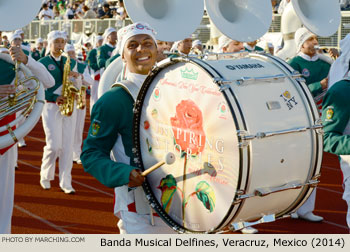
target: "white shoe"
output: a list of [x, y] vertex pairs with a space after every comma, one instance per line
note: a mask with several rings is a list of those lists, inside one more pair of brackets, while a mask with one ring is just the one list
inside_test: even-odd
[[242, 234], [254, 234], [258, 233], [258, 230], [252, 227], [248, 227], [244, 228], [240, 230]]
[[305, 215], [301, 215], [295, 212], [296, 213], [292, 213], [291, 216], [292, 219], [299, 219], [297, 218], [312, 222], [319, 222], [323, 221], [324, 218], [320, 216], [315, 215], [311, 212], [306, 213]]
[[27, 146], [25, 142], [19, 142], [18, 145], [19, 148], [24, 147], [26, 147]]
[[78, 164], [82, 164], [81, 160], [79, 159], [75, 159], [72, 161]]
[[50, 189], [51, 187], [50, 181], [46, 180], [41, 180], [40, 183], [41, 187], [46, 190]]
[[72, 187], [66, 187], [68, 188], [61, 187], [61, 190], [66, 194], [74, 194], [75, 192], [74, 188]]

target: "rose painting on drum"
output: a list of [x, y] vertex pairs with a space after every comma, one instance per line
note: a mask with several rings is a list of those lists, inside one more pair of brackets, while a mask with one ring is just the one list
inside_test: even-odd
[[171, 174], [161, 179], [160, 184], [158, 187], [162, 192], [161, 199], [161, 203], [164, 210], [168, 213], [172, 202], [172, 198], [177, 190], [181, 193], [182, 203], [182, 210], [183, 222], [185, 222], [185, 209], [188, 204], [190, 199], [196, 196], [202, 202], [204, 207], [211, 212], [213, 212], [215, 205], [215, 195], [214, 191], [208, 183], [204, 181], [200, 181], [189, 195], [186, 197], [185, 190], [186, 175], [187, 173], [186, 169], [188, 158], [190, 157], [194, 158], [204, 150], [206, 139], [205, 133], [203, 129], [203, 116], [201, 111], [194, 101], [189, 99], [187, 100], [182, 100], [176, 107], [176, 112], [175, 116], [171, 117], [170, 120], [174, 138], [175, 149], [181, 153], [181, 158], [184, 158], [183, 177], [183, 185], [182, 189], [178, 188], [175, 179]]
[[182, 100], [176, 107], [176, 115], [170, 118], [172, 128], [174, 135], [176, 147], [182, 154], [183, 157], [185, 154], [194, 156], [198, 154], [203, 151], [205, 143], [205, 134], [203, 128], [203, 118], [202, 113], [198, 107], [193, 101], [189, 99], [190, 100]]

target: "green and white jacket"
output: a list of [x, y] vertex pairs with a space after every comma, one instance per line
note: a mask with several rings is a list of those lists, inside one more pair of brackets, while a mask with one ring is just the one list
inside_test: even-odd
[[317, 55], [311, 58], [305, 54], [299, 53], [299, 55], [291, 59], [288, 63], [296, 70], [302, 74], [304, 78], [309, 89], [314, 97], [322, 93], [322, 89], [320, 81], [321, 81], [328, 76], [329, 70], [331, 65], [327, 62], [326, 62], [321, 59]]
[[[129, 190], [128, 186], [130, 173], [134, 169], [136, 169], [134, 161], [134, 156], [132, 152], [133, 144], [132, 138], [134, 98], [123, 87], [115, 87], [106, 93], [94, 104], [91, 115], [91, 123], [87, 137], [84, 142], [81, 158], [83, 164], [84, 170], [90, 174], [107, 187], [115, 188], [115, 207], [114, 211], [117, 215], [121, 210], [128, 211], [128, 205], [135, 201], [133, 190]], [[141, 87], [146, 75], [132, 74], [128, 73], [127, 79], [136, 85], [136, 89]]]
[[344, 177], [344, 180], [350, 177], [350, 101], [349, 97], [350, 91], [350, 80], [341, 80], [333, 85], [327, 92], [323, 100], [322, 120], [324, 125], [324, 151], [338, 155], [339, 155], [340, 162]]
[[[64, 65], [65, 65], [67, 59], [65, 56], [61, 56], [58, 58], [54, 60], [52, 56], [50, 55], [49, 55], [42, 58], [38, 61], [44, 65], [55, 80], [55, 85], [52, 87], [45, 90], [45, 100], [49, 102], [56, 102], [57, 97], [61, 95], [62, 86], [63, 74]], [[71, 60], [70, 64], [71, 68], [71, 72], [72, 71], [78, 72], [77, 67], [76, 61], [72, 59]]]
[[115, 48], [115, 47], [109, 44], [105, 44], [97, 49], [97, 62], [99, 69], [104, 68], [105, 68], [106, 61], [111, 57], [112, 53]]

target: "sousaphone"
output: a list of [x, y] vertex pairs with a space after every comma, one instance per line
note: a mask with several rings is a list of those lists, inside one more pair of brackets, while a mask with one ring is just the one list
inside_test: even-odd
[[281, 26], [284, 42], [284, 46], [282, 50], [277, 53], [277, 56], [285, 60], [294, 57], [296, 53], [296, 47], [294, 39], [294, 34], [298, 28], [302, 27], [302, 24], [313, 33], [319, 36], [325, 37], [333, 35], [339, 27], [341, 19], [340, 5], [338, 0], [292, 0], [286, 7], [282, 15]]
[[174, 41], [181, 40], [187, 37], [190, 37], [193, 32], [198, 28], [202, 19], [204, 11], [204, 5], [203, 0], [129, 0], [125, 0], [124, 3], [128, 14], [134, 23], [141, 21], [146, 22], [154, 28], [157, 33], [156, 38], [163, 41]]
[[[0, 59], [15, 65], [17, 82], [18, 86], [22, 86], [21, 90], [19, 89], [10, 97], [0, 98], [0, 120], [21, 110], [21, 114], [13, 121], [4, 126], [0, 127], [0, 132], [8, 131], [9, 133], [0, 137], [0, 149], [10, 146], [29, 133], [38, 121], [40, 117], [44, 102], [44, 90], [42, 86], [25, 65], [13, 62], [9, 55], [0, 53]], [[0, 30], [5, 31], [12, 31], [21, 28], [31, 22], [37, 13], [39, 12], [42, 0], [0, 0]], [[24, 80], [17, 79], [17, 75], [20, 70], [26, 77]], [[25, 122], [12, 131], [11, 129], [18, 124], [25, 119]], [[33, 87], [25, 91], [28, 86]], [[16, 15], [12, 14], [15, 9]]]
[[272, 6], [270, 0], [215, 0], [217, 1], [209, 0], [205, 0], [207, 12], [211, 20], [215, 25], [223, 34], [232, 39], [243, 42], [248, 42], [256, 40], [263, 36], [268, 30], [272, 21]]

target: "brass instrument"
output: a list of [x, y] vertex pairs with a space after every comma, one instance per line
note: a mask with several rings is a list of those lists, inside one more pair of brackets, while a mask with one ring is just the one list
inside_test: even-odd
[[59, 108], [62, 116], [71, 116], [74, 110], [74, 106], [75, 96], [79, 91], [79, 89], [74, 86], [73, 82], [69, 79], [70, 71], [70, 64], [71, 60], [69, 56], [68, 54], [67, 56], [67, 60], [64, 66], [63, 78], [62, 83], [62, 96], [65, 98], [63, 103], [59, 105]]
[[87, 90], [86, 86], [82, 85], [77, 95], [77, 109], [84, 109], [86, 106], [86, 88]]
[[[10, 95], [6, 97], [0, 99], [0, 120], [7, 116], [23, 110], [22, 114], [26, 117], [31, 111], [33, 107], [37, 100], [36, 97], [40, 86], [40, 82], [37, 78], [33, 76], [27, 77], [25, 75], [25, 78], [20, 80], [19, 75], [20, 64], [17, 60], [15, 63], [15, 79], [14, 86], [15, 84], [16, 93]], [[25, 83], [30, 81], [35, 81], [35, 87], [30, 89], [26, 87]]]

